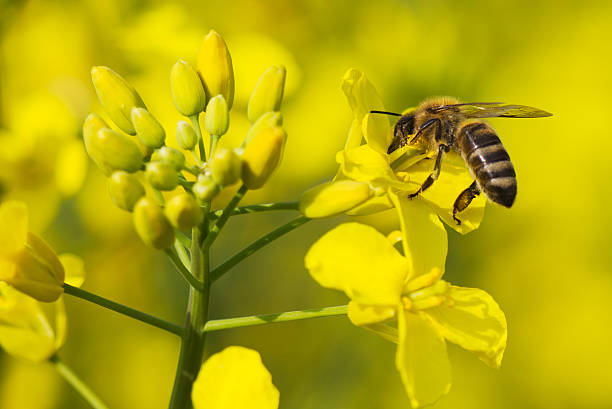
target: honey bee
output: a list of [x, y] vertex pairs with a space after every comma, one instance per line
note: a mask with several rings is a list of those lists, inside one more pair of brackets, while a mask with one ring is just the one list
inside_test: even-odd
[[427, 148], [437, 152], [433, 171], [425, 180], [417, 191], [409, 195], [412, 199], [427, 189], [439, 178], [443, 154], [453, 150], [459, 153], [465, 162], [474, 180], [472, 184], [460, 193], [453, 205], [453, 218], [457, 224], [462, 224], [456, 214], [466, 209], [474, 198], [483, 192], [489, 200], [509, 208], [513, 205], [517, 191], [517, 183], [514, 168], [509, 156], [496, 133], [491, 126], [478, 118], [504, 117], [509, 118], [532, 118], [552, 116], [548, 112], [528, 106], [497, 103], [462, 103], [453, 97], [438, 97], [425, 100], [417, 108], [402, 115], [384, 111], [370, 111], [372, 112], [400, 116], [394, 128], [393, 139], [388, 149], [388, 154], [403, 146], [420, 142], [425, 144]]

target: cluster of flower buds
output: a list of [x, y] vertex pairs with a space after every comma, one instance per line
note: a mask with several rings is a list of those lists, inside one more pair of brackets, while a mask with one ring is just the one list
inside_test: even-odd
[[[99, 99], [108, 117], [116, 127], [112, 128], [99, 116], [93, 113], [87, 117], [83, 126], [83, 137], [88, 154], [108, 178], [109, 190], [113, 202], [120, 208], [133, 213], [136, 231], [146, 244], [159, 249], [170, 247], [174, 243], [175, 229], [189, 229], [203, 222], [203, 206], [208, 203], [224, 188], [242, 181], [247, 189], [260, 189], [279, 164], [287, 136], [282, 127], [281, 105], [286, 74], [284, 66], [273, 66], [265, 71], [255, 86], [248, 103], [247, 116], [252, 125], [241, 146], [234, 149], [216, 148], [218, 140], [229, 130], [229, 114], [234, 98], [234, 77], [231, 57], [224, 39], [212, 29], [203, 41], [196, 67], [181, 59], [171, 69], [170, 84], [174, 105], [181, 114], [189, 118], [191, 122], [179, 121], [176, 127], [176, 143], [182, 151], [166, 145], [166, 131], [148, 110], [136, 90], [116, 72], [106, 67], [93, 67], [92, 80]], [[206, 153], [199, 120], [203, 112], [204, 128], [210, 140], [210, 149]], [[161, 192], [171, 192], [181, 188], [181, 193], [173, 192], [166, 201]]]

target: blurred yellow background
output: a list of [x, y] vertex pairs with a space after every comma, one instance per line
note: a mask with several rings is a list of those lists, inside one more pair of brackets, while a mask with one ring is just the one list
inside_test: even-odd
[[[464, 237], [450, 231], [446, 279], [456, 284], [482, 288], [494, 296], [507, 315], [509, 331], [508, 346], [501, 370], [493, 371], [461, 349], [450, 346], [454, 387], [434, 408], [599, 408], [612, 406], [612, 257], [610, 252], [612, 187], [609, 161], [612, 136], [608, 122], [612, 89], [612, 3], [597, 1], [398, 1], [193, 1], [173, 4], [156, 1], [0, 1], [0, 6], [0, 190], [3, 197], [27, 200], [36, 230], [58, 250], [76, 253], [84, 257], [88, 274], [84, 289], [182, 324], [187, 288], [162, 255], [144, 246], [134, 233], [131, 216], [112, 205], [102, 172], [83, 159], [79, 130], [86, 113], [100, 110], [88, 75], [91, 65], [109, 65], [135, 86], [153, 114], [163, 122], [171, 142], [179, 115], [173, 107], [169, 85], [169, 71], [179, 57], [194, 63], [202, 37], [212, 27], [224, 36], [234, 59], [237, 92], [229, 132], [221, 141], [221, 146], [238, 146], [248, 126], [245, 112], [249, 94], [260, 74], [271, 64], [287, 65], [287, 86], [283, 108], [289, 138], [283, 163], [264, 190], [249, 193], [243, 203], [296, 200], [301, 192], [335, 174], [334, 153], [342, 148], [352, 116], [338, 84], [347, 68], [360, 68], [376, 86], [389, 110], [400, 111], [431, 95], [453, 95], [465, 101], [500, 101], [535, 106], [554, 113], [552, 118], [533, 120], [491, 119], [516, 167], [519, 193], [512, 211], [490, 204], [480, 229]], [[231, 344], [258, 349], [281, 394], [281, 408], [409, 408], [394, 362], [395, 346], [337, 317], [212, 333], [206, 347], [211, 354]], [[69, 338], [60, 354], [112, 408], [167, 408], [178, 356], [178, 338], [68, 296]], [[313, 221], [237, 266], [213, 286], [211, 318], [220, 318], [344, 304], [346, 296], [317, 286], [303, 268], [303, 255], [314, 240], [342, 219]], [[34, 366], [0, 354], [0, 408], [87, 408], [85, 403], [48, 365]], [[295, 215], [290, 212], [233, 217], [214, 248], [213, 265], [220, 263], [253, 240]], [[361, 219], [389, 231], [388, 216]]]

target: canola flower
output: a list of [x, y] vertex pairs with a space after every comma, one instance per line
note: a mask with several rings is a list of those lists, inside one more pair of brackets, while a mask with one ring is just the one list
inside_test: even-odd
[[[406, 243], [412, 238], [402, 237], [404, 255], [394, 249], [393, 242], [371, 227], [356, 223], [345, 223], [333, 229], [321, 237], [309, 250], [305, 259], [306, 266], [313, 278], [322, 286], [344, 291], [351, 300], [348, 306], [348, 318], [356, 325], [370, 329], [398, 344], [395, 364], [413, 408], [432, 404], [449, 391], [451, 383], [450, 366], [446, 351], [446, 341], [450, 341], [475, 354], [488, 365], [495, 368], [500, 366], [506, 344], [507, 328], [504, 314], [490, 295], [479, 289], [455, 286], [441, 279], [446, 253], [434, 250], [428, 253], [414, 253]], [[425, 204], [414, 201], [403, 204], [405, 212], [423, 214]], [[431, 245], [443, 245], [440, 241], [447, 239], [440, 220], [434, 220], [439, 236]], [[397, 323], [395, 327], [385, 322], [391, 320]], [[428, 269], [415, 268], [415, 266], [432, 266]]]
[[[369, 112], [373, 110], [384, 110], [384, 106], [376, 90], [363, 73], [351, 68], [345, 75], [342, 81], [342, 87], [353, 113], [353, 119], [344, 149], [337, 154], [336, 159], [340, 166], [337, 174], [333, 181], [315, 187], [304, 193], [300, 201], [300, 209], [305, 216], [314, 218], [331, 216], [342, 213], [350, 215], [362, 215], [375, 213], [395, 207], [393, 195], [404, 195], [415, 192], [432, 170], [433, 164], [430, 159], [435, 152], [429, 152], [421, 145], [407, 145], [387, 155], [387, 149], [392, 139], [392, 128], [386, 116]], [[441, 174], [435, 184], [414, 199], [425, 202], [448, 226], [463, 234], [470, 232], [478, 227], [483, 217], [486, 200], [483, 196], [476, 198], [467, 210], [461, 214], [462, 224], [458, 226], [452, 217], [453, 203], [464, 187], [470, 184], [472, 180], [468, 170], [460, 157], [452, 152], [443, 161]], [[347, 180], [355, 182], [347, 185]]]

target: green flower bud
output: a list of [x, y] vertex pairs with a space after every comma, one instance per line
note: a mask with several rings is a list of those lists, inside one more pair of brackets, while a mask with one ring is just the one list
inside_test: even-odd
[[197, 65], [197, 70], [202, 78], [204, 87], [209, 98], [213, 97], [220, 94], [225, 98], [228, 108], [231, 109], [233, 103], [234, 91], [234, 76], [231, 56], [227, 47], [222, 37], [216, 31], [211, 30], [204, 39], [199, 53]]
[[104, 155], [98, 139], [97, 132], [102, 129], [108, 127], [102, 118], [95, 113], [91, 113], [86, 118], [83, 125], [83, 137], [86, 150], [89, 156], [106, 175], [110, 175], [113, 170], [102, 164], [102, 162]]
[[270, 111], [279, 111], [283, 96], [286, 74], [286, 70], [284, 66], [273, 66], [266, 70], [261, 76], [251, 94], [248, 105], [247, 114], [249, 121], [254, 122], [263, 114]]
[[178, 171], [182, 170], [185, 162], [185, 158], [182, 152], [174, 148], [164, 146], [153, 153], [151, 160], [170, 164]]
[[170, 82], [172, 95], [175, 107], [182, 114], [188, 117], [204, 111], [206, 104], [206, 94], [200, 77], [193, 67], [184, 60], [179, 59], [172, 69], [170, 77]]
[[201, 223], [203, 219], [203, 213], [197, 201], [191, 194], [185, 193], [181, 193], [168, 201], [165, 208], [165, 215], [174, 227], [182, 230], [191, 228]]
[[283, 118], [281, 113], [277, 112], [269, 111], [259, 117], [259, 118], [250, 128], [247, 134], [243, 143], [243, 147], [244, 146], [249, 143], [253, 136], [261, 132], [263, 129], [278, 126], [282, 126]]
[[329, 182], [318, 185], [304, 192], [299, 201], [299, 209], [304, 216], [311, 218], [319, 218], [332, 216], [343, 213], [363, 203], [371, 197], [373, 193], [368, 184], [351, 180], [341, 180], [339, 181]]
[[131, 111], [133, 107], [145, 107], [144, 103], [134, 88], [130, 85], [118, 74], [110, 68], [102, 66], [92, 67], [91, 74], [93, 83], [99, 100], [110, 118], [120, 129], [129, 134], [134, 135], [136, 132], [131, 120]]
[[110, 195], [113, 202], [120, 208], [131, 212], [139, 199], [145, 195], [145, 189], [135, 175], [127, 173], [123, 171], [115, 171], [108, 180], [108, 186]]
[[139, 139], [144, 146], [155, 149], [165, 145], [165, 131], [161, 125], [146, 109], [138, 107], [134, 107], [131, 112], [131, 119]]
[[153, 200], [144, 196], [136, 204], [134, 208], [134, 223], [136, 231], [144, 243], [155, 248], [160, 249], [168, 248], [172, 246], [174, 242], [174, 230], [172, 226], [165, 216], [161, 207]]
[[193, 185], [192, 190], [198, 199], [203, 202], [208, 201], [213, 199], [219, 191], [219, 187], [210, 175], [199, 175], [197, 182]]
[[205, 128], [210, 135], [215, 135], [220, 136], [225, 134], [229, 126], [229, 114], [228, 107], [224, 98], [222, 95], [217, 95], [210, 100], [207, 106], [205, 117]]
[[246, 146], [242, 155], [243, 166], [242, 167], [242, 179], [245, 185], [250, 189], [258, 189], [262, 187], [280, 162], [284, 144], [287, 136], [283, 129], [275, 126], [265, 128], [253, 136], [249, 143]]
[[92, 137], [91, 144], [95, 147], [94, 151], [96, 155], [100, 155], [96, 159], [103, 171], [112, 170], [123, 170], [131, 173], [140, 170], [143, 165], [143, 160], [141, 151], [135, 142], [131, 140], [128, 136], [107, 128], [102, 128]]
[[178, 144], [182, 149], [189, 150], [193, 150], [196, 145], [198, 141], [198, 137], [195, 131], [192, 126], [188, 123], [184, 121], [179, 121], [177, 125], [176, 132], [176, 136]]
[[169, 191], [174, 189], [178, 184], [178, 174], [176, 169], [172, 164], [165, 162], [151, 162], [147, 164], [145, 174], [147, 181], [156, 189], [163, 191]]
[[210, 161], [209, 165], [212, 177], [215, 182], [222, 187], [228, 186], [234, 184], [240, 179], [242, 162], [238, 154], [233, 150], [224, 148], [216, 150]]

